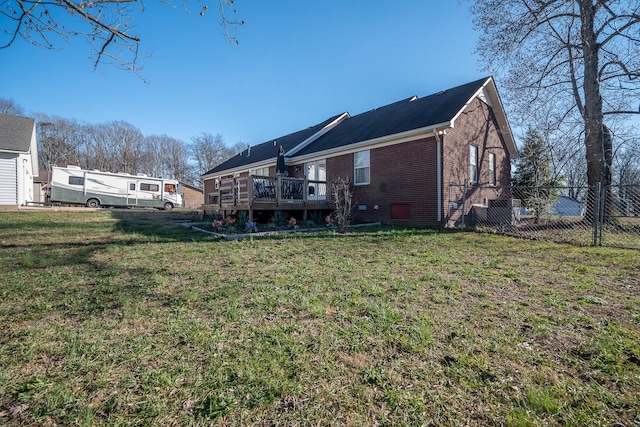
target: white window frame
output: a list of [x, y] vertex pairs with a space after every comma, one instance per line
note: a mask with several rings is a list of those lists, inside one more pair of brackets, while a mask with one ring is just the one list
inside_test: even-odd
[[489, 153], [489, 185], [495, 186], [496, 184], [496, 174], [495, 163], [496, 157], [495, 153]]
[[267, 166], [264, 167], [258, 168], [257, 168], [251, 171], [251, 174], [254, 176], [269, 176], [269, 169], [271, 169]]
[[[370, 162], [370, 150], [362, 150], [364, 151], [354, 152], [354, 185], [366, 185], [370, 184], [371, 177]], [[366, 175], [363, 177], [367, 179], [360, 181], [358, 179], [358, 171], [361, 171]]]
[[469, 177], [470, 183], [478, 183], [478, 175], [479, 171], [478, 164], [478, 146], [472, 144], [470, 145], [469, 170]]
[[[315, 182], [309, 183], [308, 192], [308, 198], [311, 200], [326, 200], [327, 186], [326, 181], [327, 177], [326, 172], [326, 159], [321, 159], [316, 161], [308, 162], [304, 164], [304, 173], [307, 180], [314, 181], [320, 181], [324, 183]], [[312, 173], [309, 172], [311, 168]]]

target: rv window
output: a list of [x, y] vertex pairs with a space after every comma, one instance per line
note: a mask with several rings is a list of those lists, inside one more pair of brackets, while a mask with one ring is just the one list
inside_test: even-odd
[[72, 185], [84, 185], [84, 178], [82, 177], [73, 176], [69, 176], [69, 184]]
[[130, 183], [129, 187], [130, 191], [135, 191], [136, 184], [134, 183]]
[[155, 184], [141, 183], [140, 185], [140, 189], [143, 191], [155, 191], [155, 192], [159, 191], [159, 185]]
[[176, 185], [174, 184], [165, 183], [164, 186], [164, 190], [165, 192], [174, 193], [176, 192]]

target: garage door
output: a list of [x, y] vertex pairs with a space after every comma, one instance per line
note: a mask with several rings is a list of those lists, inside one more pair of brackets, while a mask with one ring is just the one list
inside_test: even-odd
[[0, 205], [17, 205], [17, 157], [5, 154], [0, 154]]

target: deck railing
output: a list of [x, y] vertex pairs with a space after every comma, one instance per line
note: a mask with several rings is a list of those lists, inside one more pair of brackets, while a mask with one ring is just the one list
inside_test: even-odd
[[219, 184], [217, 197], [213, 197], [214, 203], [222, 207], [236, 206], [240, 204], [272, 204], [277, 205], [319, 203], [327, 202], [327, 181], [311, 180], [304, 178], [296, 178], [281, 176], [265, 176], [251, 175], [253, 176], [222, 179]]

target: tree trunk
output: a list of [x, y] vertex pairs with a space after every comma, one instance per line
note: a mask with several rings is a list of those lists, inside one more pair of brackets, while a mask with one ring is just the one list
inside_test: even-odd
[[586, 216], [588, 220], [592, 220], [594, 216], [595, 202], [595, 194], [593, 189], [599, 182], [608, 193], [610, 191], [612, 158], [611, 139], [610, 133], [603, 124], [603, 103], [600, 89], [599, 72], [599, 47], [594, 27], [594, 22], [596, 10], [592, 0], [578, 0], [580, 9], [582, 41], [582, 47], [584, 58], [584, 79], [583, 83], [584, 97], [584, 103], [583, 116], [585, 124], [585, 140], [588, 184], [590, 188], [587, 204]]

